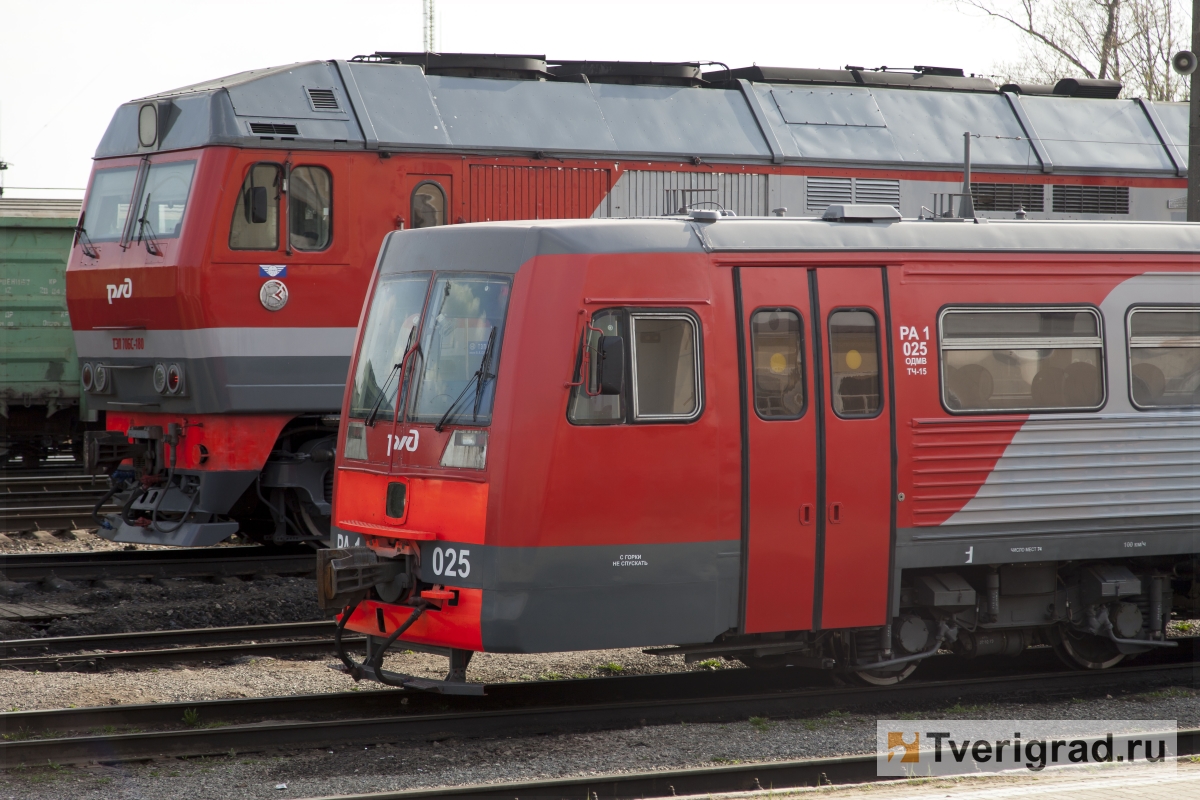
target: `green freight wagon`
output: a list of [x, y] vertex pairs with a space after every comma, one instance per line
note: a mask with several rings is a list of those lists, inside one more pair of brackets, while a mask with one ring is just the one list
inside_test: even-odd
[[0, 198], [0, 465], [36, 466], [50, 456], [82, 452], [82, 432], [90, 415], [82, 398], [77, 360], [65, 295], [65, 270], [80, 209], [79, 200], [29, 200]]

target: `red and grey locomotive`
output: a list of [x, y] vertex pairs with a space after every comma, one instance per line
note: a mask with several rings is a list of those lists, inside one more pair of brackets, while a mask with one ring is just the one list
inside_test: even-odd
[[[463, 680], [471, 653], [670, 646], [692, 658], [729, 657], [754, 665], [836, 666], [869, 683], [897, 682], [940, 648], [975, 656], [1018, 653], [1033, 644], [1051, 644], [1076, 667], [1105, 668], [1130, 655], [1175, 645], [1166, 634], [1169, 619], [1200, 616], [1196, 515], [1200, 508], [1200, 227], [1186, 224], [902, 219], [888, 206], [833, 205], [821, 219], [736, 218], [705, 210], [667, 219], [491, 223], [388, 234], [379, 257], [343, 402], [335, 487], [336, 525], [363, 535], [366, 547], [321, 551], [318, 582], [324, 606], [342, 609], [341, 627], [373, 637], [366, 663], [345, 662], [354, 677], [450, 692], [481, 691]], [[383, 670], [382, 653], [396, 641], [440, 649], [452, 657], [448, 681], [431, 683]]]
[[213, 544], [238, 531], [261, 542], [348, 540], [330, 524], [335, 436], [354, 334], [380, 241], [391, 230], [490, 220], [656, 216], [688, 208], [719, 208], [745, 215], [803, 215], [832, 203], [884, 202], [915, 218], [936, 194], [960, 190], [962, 130], [974, 132], [974, 208], [983, 216], [1024, 212], [1031, 218], [1171, 219], [1174, 200], [1184, 192], [1186, 105], [1116, 99], [1117, 85], [1067, 81], [1058, 89], [996, 85], [952, 70], [923, 67], [911, 71], [748, 69], [701, 72], [700, 65], [546, 61], [540, 57], [384, 53], [349, 61], [312, 62], [247, 72], [121, 105], [100, 144], [67, 274], [68, 301], [88, 403], [106, 413], [108, 433], [91, 439], [86, 450], [93, 466], [112, 473], [124, 511], [105, 519], [102, 533], [118, 541], [186, 545]]

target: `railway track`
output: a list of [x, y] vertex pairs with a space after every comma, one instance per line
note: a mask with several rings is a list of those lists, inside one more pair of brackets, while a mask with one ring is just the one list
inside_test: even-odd
[[288, 574], [308, 573], [315, 569], [315, 553], [307, 547], [244, 546], [142, 551], [118, 551], [27, 553], [0, 556], [0, 579], [19, 582], [38, 582], [52, 575], [71, 581], [91, 581], [105, 579], [171, 577], [211, 577], [249, 575], [261, 573]]
[[[972, 699], [1054, 698], [1169, 685], [1196, 685], [1195, 642], [1171, 662], [1091, 672], [1047, 672], [912, 682], [890, 687], [848, 687], [800, 685], [813, 674], [798, 670], [736, 670], [490, 686], [484, 698], [450, 697], [401, 691], [368, 691], [334, 694], [5, 713], [0, 719], [8, 734], [0, 746], [0, 765], [113, 761], [220, 754], [336, 744], [417, 743], [450, 738], [473, 738], [621, 729], [642, 725], [740, 721], [752, 716], [779, 718], [807, 717], [837, 710], [893, 711]], [[114, 731], [95, 735], [79, 734], [83, 731]]]
[[[105, 477], [79, 474], [77, 467], [65, 470], [55, 469], [30, 471], [16, 474], [6, 472], [0, 475], [0, 532], [21, 532], [35, 530], [58, 530], [96, 527], [92, 514], [96, 504], [109, 489]], [[104, 514], [119, 510], [116, 504], [108, 503], [101, 509]]]

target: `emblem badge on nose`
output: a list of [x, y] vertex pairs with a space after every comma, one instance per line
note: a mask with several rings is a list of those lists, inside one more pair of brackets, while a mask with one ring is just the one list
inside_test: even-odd
[[288, 303], [288, 291], [286, 286], [282, 281], [273, 279], [268, 281], [263, 284], [260, 290], [260, 301], [264, 308], [273, 312], [280, 310]]

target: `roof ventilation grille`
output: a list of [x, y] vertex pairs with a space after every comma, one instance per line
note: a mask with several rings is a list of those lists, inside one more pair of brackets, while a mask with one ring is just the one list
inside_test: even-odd
[[315, 88], [308, 88], [307, 93], [312, 107], [314, 111], [341, 111], [340, 107], [335, 93], [333, 89]]
[[298, 127], [294, 124], [251, 122], [250, 125], [251, 132], [255, 134], [276, 135], [282, 135], [299, 136]]

